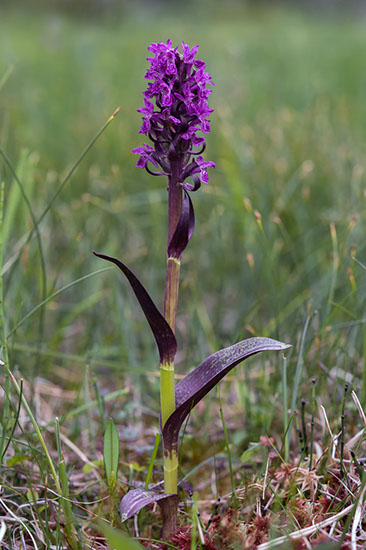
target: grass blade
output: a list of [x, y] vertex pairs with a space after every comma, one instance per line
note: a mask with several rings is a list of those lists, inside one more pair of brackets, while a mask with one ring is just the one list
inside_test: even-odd
[[1, 335], [2, 357], [2, 365], [5, 370], [5, 390], [4, 403], [2, 415], [2, 432], [0, 444], [0, 456], [2, 460], [4, 454], [4, 450], [6, 431], [9, 420], [10, 406], [10, 386], [9, 363], [6, 336], [6, 332], [3, 302], [3, 276], [2, 272], [3, 256], [3, 227], [4, 205], [4, 182], [2, 182], [0, 188], [0, 271], [0, 327]]
[[153, 468], [155, 461], [160, 441], [160, 434], [161, 433], [157, 432], [155, 438], [155, 442], [152, 455], [150, 461], [146, 479], [145, 484], [145, 489], [149, 489], [148, 488], [152, 474]]
[[80, 546], [77, 540], [75, 531], [74, 518], [71, 505], [70, 498], [67, 473], [65, 461], [61, 460], [59, 463], [59, 477], [62, 490], [62, 496], [61, 503], [65, 518], [66, 523], [64, 528], [66, 537], [72, 549], [73, 550], [79, 550]]
[[53, 293], [40, 303], [36, 306], [29, 312], [11, 329], [7, 335], [7, 339], [8, 338], [13, 335], [20, 326], [41, 308], [50, 301], [65, 291], [77, 284], [93, 276], [105, 271], [109, 270], [111, 268], [105, 268], [93, 272], [86, 275], [75, 280], [58, 290]]
[[308, 327], [312, 316], [308, 316], [305, 323], [301, 339], [299, 354], [297, 362], [294, 383], [292, 392], [291, 409], [292, 413], [295, 409], [299, 385], [301, 377], [302, 370], [304, 359], [304, 348]]
[[223, 410], [221, 398], [219, 386], [217, 387], [220, 410], [220, 413], [225, 440], [226, 450], [227, 452], [229, 468], [232, 494], [234, 501], [234, 507], [237, 514], [238, 502], [235, 489], [234, 475], [233, 471], [231, 454], [229, 440], [223, 413]]

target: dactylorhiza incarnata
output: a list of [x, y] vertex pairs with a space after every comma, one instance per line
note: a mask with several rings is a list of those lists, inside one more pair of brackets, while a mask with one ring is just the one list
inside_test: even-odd
[[150, 65], [145, 78], [150, 81], [144, 95], [144, 107], [138, 110], [144, 116], [140, 133], [147, 135], [151, 143], [135, 148], [132, 152], [139, 155], [137, 166], [146, 169], [150, 174], [168, 176], [168, 229], [167, 264], [163, 316], [158, 309], [142, 284], [130, 269], [118, 259], [102, 254], [94, 253], [99, 257], [112, 262], [119, 267], [130, 283], [154, 335], [160, 357], [160, 396], [161, 412], [159, 425], [164, 449], [164, 493], [157, 487], [149, 487], [149, 477], [144, 488], [138, 487], [131, 490], [122, 498], [120, 506], [121, 520], [125, 521], [135, 515], [146, 505], [158, 503], [162, 511], [162, 535], [164, 539], [176, 530], [177, 511], [180, 498], [178, 494], [178, 476], [179, 458], [178, 447], [179, 433], [183, 423], [192, 410], [219, 381], [237, 365], [249, 357], [263, 351], [288, 349], [289, 345], [267, 338], [258, 337], [247, 339], [213, 353], [175, 385], [174, 364], [177, 348], [175, 329], [180, 271], [180, 259], [192, 236], [195, 222], [194, 212], [190, 193], [209, 181], [207, 169], [215, 167], [214, 163], [203, 159], [202, 154], [206, 146], [205, 138], [198, 134], [207, 135], [210, 131], [209, 117], [212, 112], [207, 103], [211, 90], [207, 86], [212, 83], [210, 75], [205, 70], [205, 63], [195, 58], [199, 46], [189, 47], [182, 41], [182, 54], [169, 41], [150, 44], [149, 49], [155, 57], [148, 58]]

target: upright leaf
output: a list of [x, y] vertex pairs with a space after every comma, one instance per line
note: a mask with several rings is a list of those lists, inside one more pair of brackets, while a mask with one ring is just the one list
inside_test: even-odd
[[176, 450], [179, 431], [184, 420], [193, 408], [226, 374], [242, 361], [249, 357], [262, 351], [279, 350], [283, 350], [287, 349], [291, 346], [272, 339], [261, 337], [247, 339], [235, 344], [231, 347], [225, 348], [213, 354], [207, 358], [176, 385], [175, 391], [176, 405], [176, 409], [168, 419], [165, 424], [162, 432], [164, 445], [164, 452], [171, 453], [173, 449]]
[[107, 481], [108, 485], [115, 485], [117, 477], [120, 450], [119, 445], [119, 439], [118, 432], [112, 418], [110, 418], [107, 425], [104, 436], [103, 453], [104, 463]]
[[160, 363], [172, 363], [174, 359], [177, 349], [177, 343], [174, 334], [169, 325], [163, 316], [159, 311], [143, 285], [130, 269], [118, 259], [93, 251], [94, 255], [111, 262], [118, 266], [128, 280], [143, 311], [153, 333], [159, 351], [160, 359]]

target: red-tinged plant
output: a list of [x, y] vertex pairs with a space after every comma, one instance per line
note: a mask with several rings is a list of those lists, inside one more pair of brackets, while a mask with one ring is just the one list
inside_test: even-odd
[[258, 546], [260, 544], [266, 541], [268, 537], [270, 519], [268, 514], [264, 516], [257, 514], [256, 513], [253, 519], [246, 528], [245, 545], [245, 550], [255, 550]]
[[179, 499], [177, 494], [178, 472], [178, 436], [182, 424], [192, 409], [231, 369], [250, 356], [266, 350], [285, 350], [290, 346], [268, 338], [252, 338], [216, 352], [207, 358], [175, 386], [174, 379], [174, 360], [177, 349], [175, 329], [181, 257], [193, 234], [195, 220], [193, 206], [189, 193], [197, 191], [202, 184], [209, 181], [207, 169], [216, 167], [213, 162], [204, 160], [201, 155], [206, 147], [205, 140], [198, 132], [206, 134], [210, 132], [209, 115], [213, 112], [208, 106], [208, 98], [212, 90], [206, 86], [212, 83], [210, 75], [205, 70], [205, 63], [195, 58], [199, 46], [190, 48], [182, 42], [182, 54], [168, 42], [160, 42], [147, 48], [155, 55], [147, 60], [152, 64], [144, 77], [151, 81], [144, 93], [144, 107], [138, 110], [144, 115], [140, 133], [147, 134], [153, 145], [146, 144], [133, 150], [139, 157], [137, 165], [153, 175], [162, 175], [168, 177], [168, 232], [167, 263], [164, 304], [164, 316], [160, 313], [142, 284], [129, 268], [118, 259], [102, 254], [94, 253], [99, 257], [112, 262], [118, 266], [128, 280], [145, 315], [155, 338], [160, 358], [160, 393], [161, 409], [160, 426], [164, 450], [164, 493], [141, 488], [130, 491], [121, 501], [120, 512], [123, 521], [131, 517], [148, 504], [157, 502], [162, 509], [164, 537], [175, 531]]

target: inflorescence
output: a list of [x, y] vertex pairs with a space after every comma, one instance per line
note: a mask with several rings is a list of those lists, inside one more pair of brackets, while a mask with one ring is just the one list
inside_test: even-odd
[[[178, 52], [178, 47], [172, 49], [170, 38], [166, 44], [162, 42], [151, 44], [148, 48], [155, 56], [147, 59], [151, 65], [144, 77], [151, 81], [144, 94], [144, 107], [137, 110], [143, 114], [143, 121], [140, 133], [148, 135], [153, 145], [146, 144], [142, 147], [135, 148], [132, 152], [140, 155], [136, 165], [155, 175], [165, 175], [169, 177], [178, 169], [179, 183], [187, 190], [197, 190], [201, 184], [209, 181], [207, 168], [216, 166], [214, 162], [204, 160], [201, 155], [206, 146], [205, 138], [196, 134], [200, 131], [204, 134], [210, 133], [210, 122], [208, 118], [213, 111], [208, 105], [208, 99], [212, 90], [207, 88], [207, 84], [213, 84], [210, 76], [205, 70], [205, 63], [195, 58], [199, 46], [190, 47], [182, 41], [182, 53]], [[159, 171], [152, 171], [148, 166], [150, 162]], [[194, 183], [186, 183], [187, 178], [192, 178]], [[151, 100], [155, 97], [155, 105]]]

